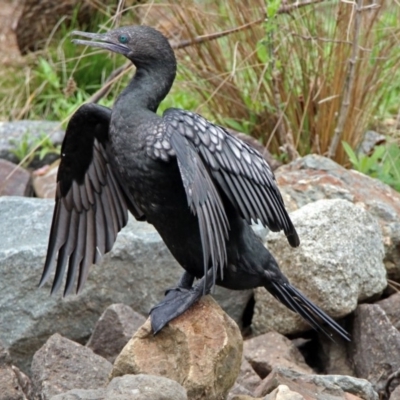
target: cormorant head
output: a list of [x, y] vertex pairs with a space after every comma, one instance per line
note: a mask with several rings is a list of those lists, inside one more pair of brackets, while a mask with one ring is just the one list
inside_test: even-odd
[[167, 38], [154, 28], [147, 26], [130, 26], [114, 29], [103, 34], [74, 31], [70, 34], [91, 39], [91, 40], [72, 39], [75, 44], [81, 44], [106, 49], [123, 55], [133, 62], [138, 67], [145, 67], [148, 65], [171, 63], [176, 64], [175, 56]]

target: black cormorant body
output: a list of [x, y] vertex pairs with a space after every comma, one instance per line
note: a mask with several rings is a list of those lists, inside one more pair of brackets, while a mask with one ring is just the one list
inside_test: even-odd
[[159, 32], [147, 26], [134, 26], [116, 29], [104, 34], [77, 32], [73, 33], [92, 40], [74, 39], [75, 43], [98, 47], [122, 54], [137, 66], [135, 76], [116, 101], [112, 110], [93, 104], [84, 104], [70, 119], [62, 148], [62, 157], [57, 180], [56, 202], [47, 255], [41, 285], [48, 279], [54, 266], [56, 270], [52, 291], [59, 289], [67, 270], [65, 294], [72, 292], [77, 279], [77, 291], [81, 289], [87, 277], [90, 265], [97, 263], [112, 247], [118, 233], [126, 223], [128, 209], [137, 219], [153, 224], [171, 252], [185, 271], [177, 287], [168, 291], [164, 300], [150, 311], [153, 331], [157, 332], [171, 320], [186, 310], [215, 284], [238, 290], [263, 286], [287, 307], [301, 315], [314, 328], [329, 335], [334, 331], [348, 340], [348, 334], [334, 321], [290, 284], [279, 268], [275, 260], [250, 227], [251, 221], [259, 221], [273, 231], [283, 230], [291, 246], [299, 246], [299, 238], [285, 208], [270, 167], [258, 152], [226, 131], [197, 114], [178, 109], [167, 109], [161, 117], [156, 114], [157, 107], [170, 90], [176, 74], [176, 59], [167, 39]]

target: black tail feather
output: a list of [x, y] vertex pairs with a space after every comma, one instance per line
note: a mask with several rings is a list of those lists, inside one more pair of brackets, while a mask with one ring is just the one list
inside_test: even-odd
[[336, 333], [344, 339], [350, 342], [350, 335], [336, 322], [308, 299], [298, 290], [287, 282], [282, 283], [278, 282], [270, 282], [266, 289], [283, 304], [291, 310], [298, 314], [312, 326], [315, 330], [324, 334], [328, 337], [333, 340], [332, 332]]

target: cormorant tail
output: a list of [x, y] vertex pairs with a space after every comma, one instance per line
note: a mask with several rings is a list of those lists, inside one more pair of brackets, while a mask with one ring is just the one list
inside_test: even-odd
[[268, 286], [264, 286], [269, 292], [283, 304], [291, 310], [298, 314], [312, 326], [315, 330], [324, 334], [332, 340], [334, 340], [332, 333], [333, 331], [347, 341], [350, 341], [350, 335], [336, 322], [308, 299], [297, 289], [287, 282], [282, 282], [271, 281]]

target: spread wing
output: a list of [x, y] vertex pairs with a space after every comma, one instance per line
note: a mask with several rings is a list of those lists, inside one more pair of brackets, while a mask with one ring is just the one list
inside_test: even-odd
[[46, 282], [55, 266], [56, 270], [52, 288], [52, 293], [60, 289], [66, 269], [67, 273], [64, 295], [69, 294], [73, 289], [76, 278], [77, 280], [77, 293], [81, 290], [87, 278], [90, 265], [99, 262], [104, 254], [111, 250], [118, 233], [127, 224], [127, 209], [129, 208], [138, 219], [144, 216], [124, 191], [119, 183], [119, 178], [107, 152], [108, 132], [111, 110], [95, 104], [86, 104], [79, 108], [69, 122], [61, 151], [61, 160], [57, 177], [56, 200], [44, 269], [40, 283], [40, 287]]
[[[235, 206], [243, 218], [250, 224], [251, 220], [259, 221], [273, 231], [283, 230], [286, 235], [291, 246], [296, 247], [300, 242], [296, 231], [285, 208], [282, 197], [277, 187], [273, 173], [264, 158], [254, 149], [229, 133], [223, 128], [213, 124], [197, 114], [178, 109], [167, 109], [164, 114], [163, 118], [170, 136], [172, 132], [186, 139], [209, 171], [214, 181]], [[211, 220], [211, 224], [216, 224], [215, 220]]]

